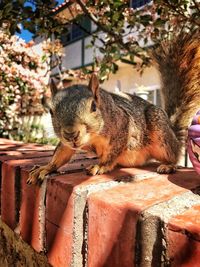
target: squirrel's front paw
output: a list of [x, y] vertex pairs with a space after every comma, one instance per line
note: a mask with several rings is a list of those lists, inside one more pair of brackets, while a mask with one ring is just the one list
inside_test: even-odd
[[93, 166], [89, 166], [86, 170], [88, 175], [89, 174], [92, 175], [103, 174], [108, 172], [112, 170], [113, 168], [109, 166], [91, 165]]
[[29, 174], [29, 178], [27, 180], [27, 184], [42, 184], [43, 180], [44, 180], [46, 175], [50, 173], [46, 166], [40, 166], [42, 167], [36, 166], [34, 166], [31, 170]]

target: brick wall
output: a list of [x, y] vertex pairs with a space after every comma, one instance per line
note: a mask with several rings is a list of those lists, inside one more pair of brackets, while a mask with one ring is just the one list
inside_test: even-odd
[[92, 156], [88, 157], [83, 154], [76, 155], [71, 162], [62, 168], [59, 173], [51, 175], [41, 186], [28, 186], [26, 182], [30, 169], [37, 164], [44, 164], [49, 161], [53, 152], [53, 147], [28, 144], [0, 139], [1, 193], [0, 244], [0, 267], [29, 266], [82, 267], [128, 267], [139, 266], [143, 267], [172, 266], [177, 267], [181, 266], [200, 267], [200, 199], [199, 195], [200, 177], [193, 169], [181, 168], [173, 175], [160, 175], [155, 172], [157, 165], [152, 165], [142, 168], [120, 168], [108, 174], [90, 177], [86, 175], [84, 168], [96, 161]]

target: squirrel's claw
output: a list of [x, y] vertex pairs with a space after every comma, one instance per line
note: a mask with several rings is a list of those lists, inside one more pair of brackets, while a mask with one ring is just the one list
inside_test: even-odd
[[168, 174], [176, 172], [176, 168], [177, 170], [176, 166], [175, 166], [171, 164], [167, 165], [168, 164], [164, 165], [166, 164], [160, 164], [162, 165], [158, 166], [157, 171], [157, 173], [162, 174]]
[[27, 183], [28, 185], [35, 184], [41, 185], [43, 181], [44, 180], [46, 175], [49, 174], [49, 170], [47, 170], [45, 166], [40, 166], [42, 167], [36, 166], [34, 166], [31, 170], [29, 174], [29, 178], [27, 179]]
[[86, 168], [86, 171], [88, 175], [98, 175], [106, 173], [112, 170], [112, 167], [108, 166], [103, 166], [102, 164], [102, 166], [95, 164], [97, 165], [88, 166], [90, 167]]

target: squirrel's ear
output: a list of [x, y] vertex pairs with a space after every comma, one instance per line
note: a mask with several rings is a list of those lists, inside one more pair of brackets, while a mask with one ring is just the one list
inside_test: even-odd
[[54, 97], [58, 90], [55, 82], [53, 78], [51, 78], [50, 81], [50, 88], [52, 97]]
[[90, 79], [89, 86], [88, 86], [91, 91], [92, 91], [94, 98], [97, 103], [99, 103], [99, 80], [96, 74], [93, 73]]

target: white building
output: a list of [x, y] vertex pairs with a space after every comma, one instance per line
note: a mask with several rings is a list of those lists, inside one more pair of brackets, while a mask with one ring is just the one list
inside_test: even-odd
[[[119, 69], [116, 74], [111, 74], [108, 81], [107, 79], [103, 84], [102, 87], [110, 91], [120, 90], [124, 92], [135, 93], [139, 94], [150, 101], [155, 104], [161, 104], [159, 90], [160, 86], [159, 75], [154, 65], [145, 69], [142, 75], [131, 65], [120, 61], [118, 63]], [[89, 48], [87, 47], [91, 42], [91, 33], [96, 32], [96, 25], [87, 18], [83, 17], [81, 23], [88, 33], [85, 32], [79, 27], [75, 24], [69, 25], [68, 30], [62, 37], [62, 41], [64, 48], [64, 56], [62, 62], [62, 70], [64, 71], [68, 69], [77, 69], [88, 66], [92, 65], [94, 56], [100, 56], [99, 51], [95, 51], [95, 47]], [[69, 20], [72, 16], [72, 11], [71, 7], [73, 3], [69, 1], [66, 1], [55, 9], [54, 10], [54, 15], [60, 19], [64, 21], [65, 19]], [[151, 2], [151, 0], [131, 0], [130, 5], [134, 8], [140, 8], [145, 5]], [[53, 72], [54, 76], [59, 72], [56, 68]], [[105, 34], [101, 32], [98, 33], [103, 39]], [[99, 45], [101, 43], [96, 43]]]

